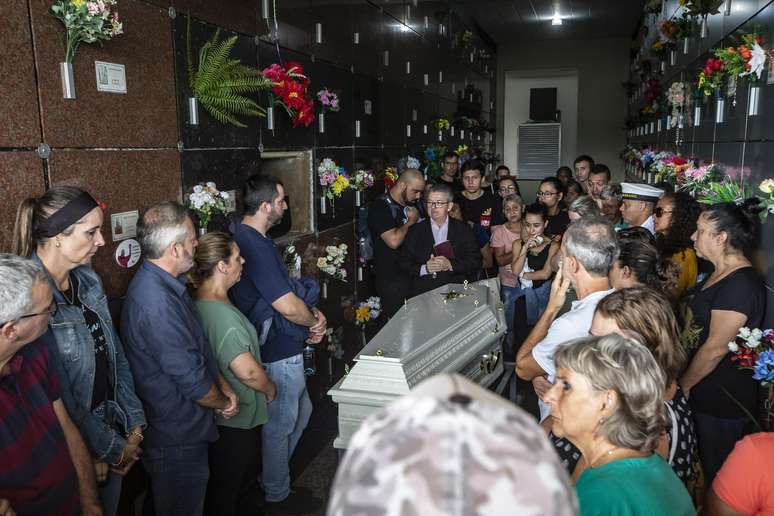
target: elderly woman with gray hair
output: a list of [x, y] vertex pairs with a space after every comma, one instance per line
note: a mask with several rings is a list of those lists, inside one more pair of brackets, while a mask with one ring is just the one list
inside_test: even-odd
[[584, 337], [570, 342], [557, 350], [554, 358], [557, 369], [556, 381], [543, 399], [551, 405], [552, 432], [568, 439], [580, 449], [587, 466], [576, 485], [581, 515], [627, 514], [632, 516], [657, 514], [682, 515], [696, 514], [688, 492], [671, 468], [655, 451], [666, 424], [663, 396], [666, 381], [664, 373], [649, 350], [637, 340], [615, 334], [602, 337]]

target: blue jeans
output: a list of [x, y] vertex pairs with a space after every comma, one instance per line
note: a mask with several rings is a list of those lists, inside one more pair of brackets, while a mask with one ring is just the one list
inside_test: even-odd
[[262, 451], [263, 455], [262, 478], [266, 502], [278, 502], [283, 500], [290, 494], [290, 481], [289, 462], [295, 448], [311, 416], [312, 406], [306, 387], [302, 353], [285, 359], [264, 364], [267, 374], [276, 385], [277, 393], [275, 400], [268, 404], [268, 421], [262, 427]]
[[199, 516], [203, 514], [204, 502], [209, 475], [208, 458], [208, 442], [196, 444], [143, 449], [142, 458], [143, 465], [150, 478], [150, 488], [155, 516]]
[[121, 494], [123, 477], [111, 471], [108, 473], [106, 485], [98, 486], [99, 495], [105, 516], [116, 516]]

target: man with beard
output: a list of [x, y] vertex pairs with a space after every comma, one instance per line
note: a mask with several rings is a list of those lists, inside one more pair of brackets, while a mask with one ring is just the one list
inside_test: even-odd
[[163, 202], [148, 209], [143, 216], [138, 231], [145, 259], [129, 285], [121, 319], [121, 330], [125, 353], [132, 370], [136, 392], [145, 407], [148, 426], [144, 432], [142, 463], [150, 478], [150, 495], [145, 499], [153, 504], [156, 515], [202, 515], [208, 477], [208, 445], [218, 438], [214, 411], [227, 419], [237, 413], [239, 401], [232, 388], [220, 373], [182, 277], [193, 265], [193, 257], [197, 243], [195, 228], [185, 207], [175, 202]]
[[326, 318], [318, 309], [309, 307], [294, 292], [285, 263], [274, 242], [267, 234], [270, 228], [280, 222], [287, 207], [283, 183], [274, 178], [255, 174], [246, 181], [243, 192], [244, 213], [241, 223], [235, 229], [234, 238], [245, 261], [240, 280], [229, 293], [234, 304], [255, 326], [261, 345], [261, 357], [267, 374], [276, 385], [277, 397], [268, 407], [268, 421], [262, 428], [262, 476], [267, 512], [271, 514], [304, 514], [317, 511], [322, 503], [320, 499], [290, 489], [289, 462], [295, 448], [311, 416], [312, 406], [306, 387], [303, 354], [304, 340], [290, 337], [275, 328], [272, 322], [275, 317], [281, 317], [295, 324], [309, 328], [307, 343], [320, 343], [326, 329]]
[[374, 246], [374, 260], [375, 286], [382, 303], [386, 318], [392, 317], [410, 294], [411, 280], [403, 274], [398, 265], [401, 247], [410, 227], [418, 221], [419, 211], [412, 205], [418, 201], [425, 187], [425, 182], [420, 171], [413, 169], [407, 169], [402, 174], [394, 186], [387, 192], [376, 199], [368, 210], [368, 226]]

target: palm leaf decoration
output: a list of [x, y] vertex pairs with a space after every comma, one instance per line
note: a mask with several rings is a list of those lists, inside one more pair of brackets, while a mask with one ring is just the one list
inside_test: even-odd
[[193, 96], [197, 98], [200, 104], [217, 120], [225, 124], [231, 124], [238, 127], [248, 127], [237, 117], [244, 116], [265, 116], [265, 110], [245, 94], [257, 92], [271, 87], [271, 81], [264, 77], [259, 69], [242, 65], [241, 60], [231, 58], [231, 52], [238, 38], [236, 35], [220, 41], [220, 30], [216, 31], [210, 39], [199, 49], [198, 62], [194, 63], [191, 47], [190, 26], [189, 16], [187, 30], [187, 62], [188, 84]]

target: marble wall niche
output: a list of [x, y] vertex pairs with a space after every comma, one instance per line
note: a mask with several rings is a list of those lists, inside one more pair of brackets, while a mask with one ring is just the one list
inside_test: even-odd
[[180, 156], [177, 150], [146, 150], [141, 152], [130, 150], [86, 150], [58, 151], [54, 150], [49, 160], [49, 172], [52, 186], [62, 184], [78, 186], [90, 192], [96, 199], [107, 204], [102, 232], [107, 244], [94, 256], [93, 266], [102, 278], [108, 298], [113, 299], [123, 296], [129, 281], [137, 268], [125, 269], [118, 266], [113, 257], [117, 243], [112, 241], [110, 219], [110, 214], [138, 210], [141, 216], [145, 209], [156, 203], [167, 200], [181, 201], [180, 180]]
[[[48, 13], [51, 2], [47, 0], [30, 0], [30, 15], [35, 41], [35, 58], [37, 66], [43, 140], [53, 148], [70, 147], [134, 147], [143, 148], [176, 147], [177, 139], [174, 73], [171, 25], [167, 10], [136, 0], [121, 0], [119, 13], [126, 32], [101, 45], [80, 45], [74, 60], [76, 100], [63, 99], [58, 63], [64, 60], [63, 24]], [[96, 88], [95, 60], [125, 65], [127, 94], [98, 92]]]
[[12, 238], [17, 207], [20, 202], [28, 197], [36, 197], [42, 194], [44, 190], [44, 184], [43, 163], [40, 157], [34, 152], [0, 152], [0, 189], [3, 193], [4, 202], [0, 203], [0, 219], [6, 222], [0, 226], [0, 252], [12, 252]]

